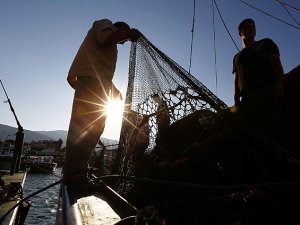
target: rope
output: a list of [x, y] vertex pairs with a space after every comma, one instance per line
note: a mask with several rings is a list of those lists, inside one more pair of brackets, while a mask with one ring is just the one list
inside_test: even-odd
[[193, 11], [193, 17], [192, 24], [192, 28], [191, 33], [192, 31], [192, 36], [190, 50], [190, 55], [189, 70], [189, 75], [190, 73], [192, 60], [193, 44], [194, 32], [195, 16], [195, 0], [194, 0]]
[[270, 17], [279, 21], [296, 29], [300, 30], [300, 27], [298, 27], [285, 21], [280, 19], [276, 17], [271, 15], [271, 14], [265, 12], [259, 9], [258, 8], [251, 5], [242, 0], [239, 1], [250, 7], [266, 15], [270, 16]]
[[217, 4], [215, 0], [213, 0], [219, 15], [221, 19], [226, 30], [235, 46], [238, 51], [240, 51], [238, 47], [230, 33], [227, 27], [221, 14]]
[[218, 78], [217, 69], [217, 60], [216, 45], [216, 39], [215, 24], [215, 20], [214, 5], [213, 0], [212, 1], [212, 8], [213, 22], [212, 20], [213, 24], [213, 35], [214, 51], [214, 60], [215, 74], [215, 78], [216, 92], [216, 96], [218, 96], [217, 93], [217, 76]]
[[284, 4], [280, 2], [279, 1], [280, 4], [286, 11], [289, 15], [295, 22], [300, 28], [300, 25], [298, 21], [294, 18], [285, 5], [286, 4]]
[[279, 0], [274, 0], [276, 1], [283, 5], [284, 5], [297, 11], [300, 12], [300, 9], [287, 4]]
[[300, 186], [300, 182], [269, 182], [263, 183], [243, 184], [223, 185], [219, 184], [215, 185], [202, 184], [196, 183], [198, 184], [192, 183], [180, 182], [176, 181], [164, 180], [150, 178], [140, 177], [131, 176], [119, 175], [104, 175], [106, 176], [102, 176], [95, 178], [96, 180], [115, 179], [115, 178], [120, 179], [124, 179], [136, 181], [140, 181], [148, 183], [155, 183], [160, 184], [177, 186], [182, 187], [197, 188], [209, 190], [235, 190], [243, 188], [243, 189], [248, 188], [277, 187], [279, 187]]

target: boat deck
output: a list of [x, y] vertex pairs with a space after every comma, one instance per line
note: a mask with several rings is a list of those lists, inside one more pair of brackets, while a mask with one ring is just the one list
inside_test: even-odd
[[134, 224], [135, 216], [137, 212], [135, 208], [129, 204], [126, 200], [119, 196], [111, 189], [107, 185], [100, 193], [89, 194], [71, 191], [66, 186], [62, 185], [61, 188], [59, 201], [58, 206], [58, 211], [56, 219], [56, 225], [79, 225], [102, 224], [110, 225], [117, 224]]
[[[17, 207], [13, 210], [6, 216], [5, 216], [8, 211], [20, 201], [20, 199], [18, 198], [12, 198], [6, 199], [0, 200], [0, 218], [5, 217], [3, 221], [0, 221], [0, 224], [5, 225], [9, 224], [10, 225], [15, 224], [15, 222], [19, 208], [20, 207]], [[14, 183], [19, 184], [23, 187], [25, 182], [26, 176], [26, 172], [24, 171], [19, 172], [15, 173], [12, 175], [10, 175], [9, 171], [3, 170], [1, 170], [2, 178], [5, 183], [5, 185], [13, 184]]]

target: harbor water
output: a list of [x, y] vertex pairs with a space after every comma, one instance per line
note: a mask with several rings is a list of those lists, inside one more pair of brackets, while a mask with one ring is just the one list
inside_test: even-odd
[[[59, 185], [50, 188], [36, 195], [31, 198], [31, 206], [26, 219], [25, 225], [48, 225], [55, 224], [57, 207], [59, 191]], [[23, 190], [23, 196], [26, 197], [31, 194], [38, 191], [51, 184], [59, 180], [61, 175], [61, 168], [57, 167], [55, 170], [55, 174], [43, 174], [27, 173], [27, 176]]]

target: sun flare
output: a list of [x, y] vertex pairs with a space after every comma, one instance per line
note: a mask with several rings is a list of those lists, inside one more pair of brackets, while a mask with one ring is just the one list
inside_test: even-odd
[[113, 118], [117, 118], [122, 117], [123, 111], [123, 101], [119, 100], [109, 100], [107, 103], [106, 108], [106, 112], [107, 116]]
[[122, 120], [124, 107], [124, 101], [118, 100], [109, 100], [105, 108], [106, 108], [106, 113], [107, 115], [105, 129], [103, 136], [108, 138], [117, 139], [119, 138], [119, 133], [121, 129]]

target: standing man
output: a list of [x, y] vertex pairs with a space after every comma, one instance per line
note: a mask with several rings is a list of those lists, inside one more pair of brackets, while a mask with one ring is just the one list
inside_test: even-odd
[[283, 130], [281, 112], [281, 104], [284, 94], [284, 76], [278, 47], [271, 39], [267, 38], [257, 41], [255, 40], [256, 32], [255, 23], [253, 19], [245, 19], [238, 25], [238, 31], [242, 41], [243, 49], [233, 58], [233, 73], [235, 74], [234, 91], [234, 99], [235, 105], [240, 111], [246, 123], [260, 135], [267, 136], [278, 143], [283, 144]]
[[103, 19], [94, 22], [80, 47], [70, 68], [67, 79], [69, 83], [75, 90], [72, 111], [69, 128], [66, 146], [66, 158], [63, 170], [63, 184], [73, 187], [77, 187], [87, 182], [88, 162], [91, 154], [104, 130], [106, 117], [105, 106], [109, 96], [121, 98], [121, 94], [112, 82], [117, 60], [117, 44], [123, 44], [127, 41], [135, 41], [142, 35], [137, 29], [131, 28], [124, 22], [118, 22], [114, 23], [107, 19]]

